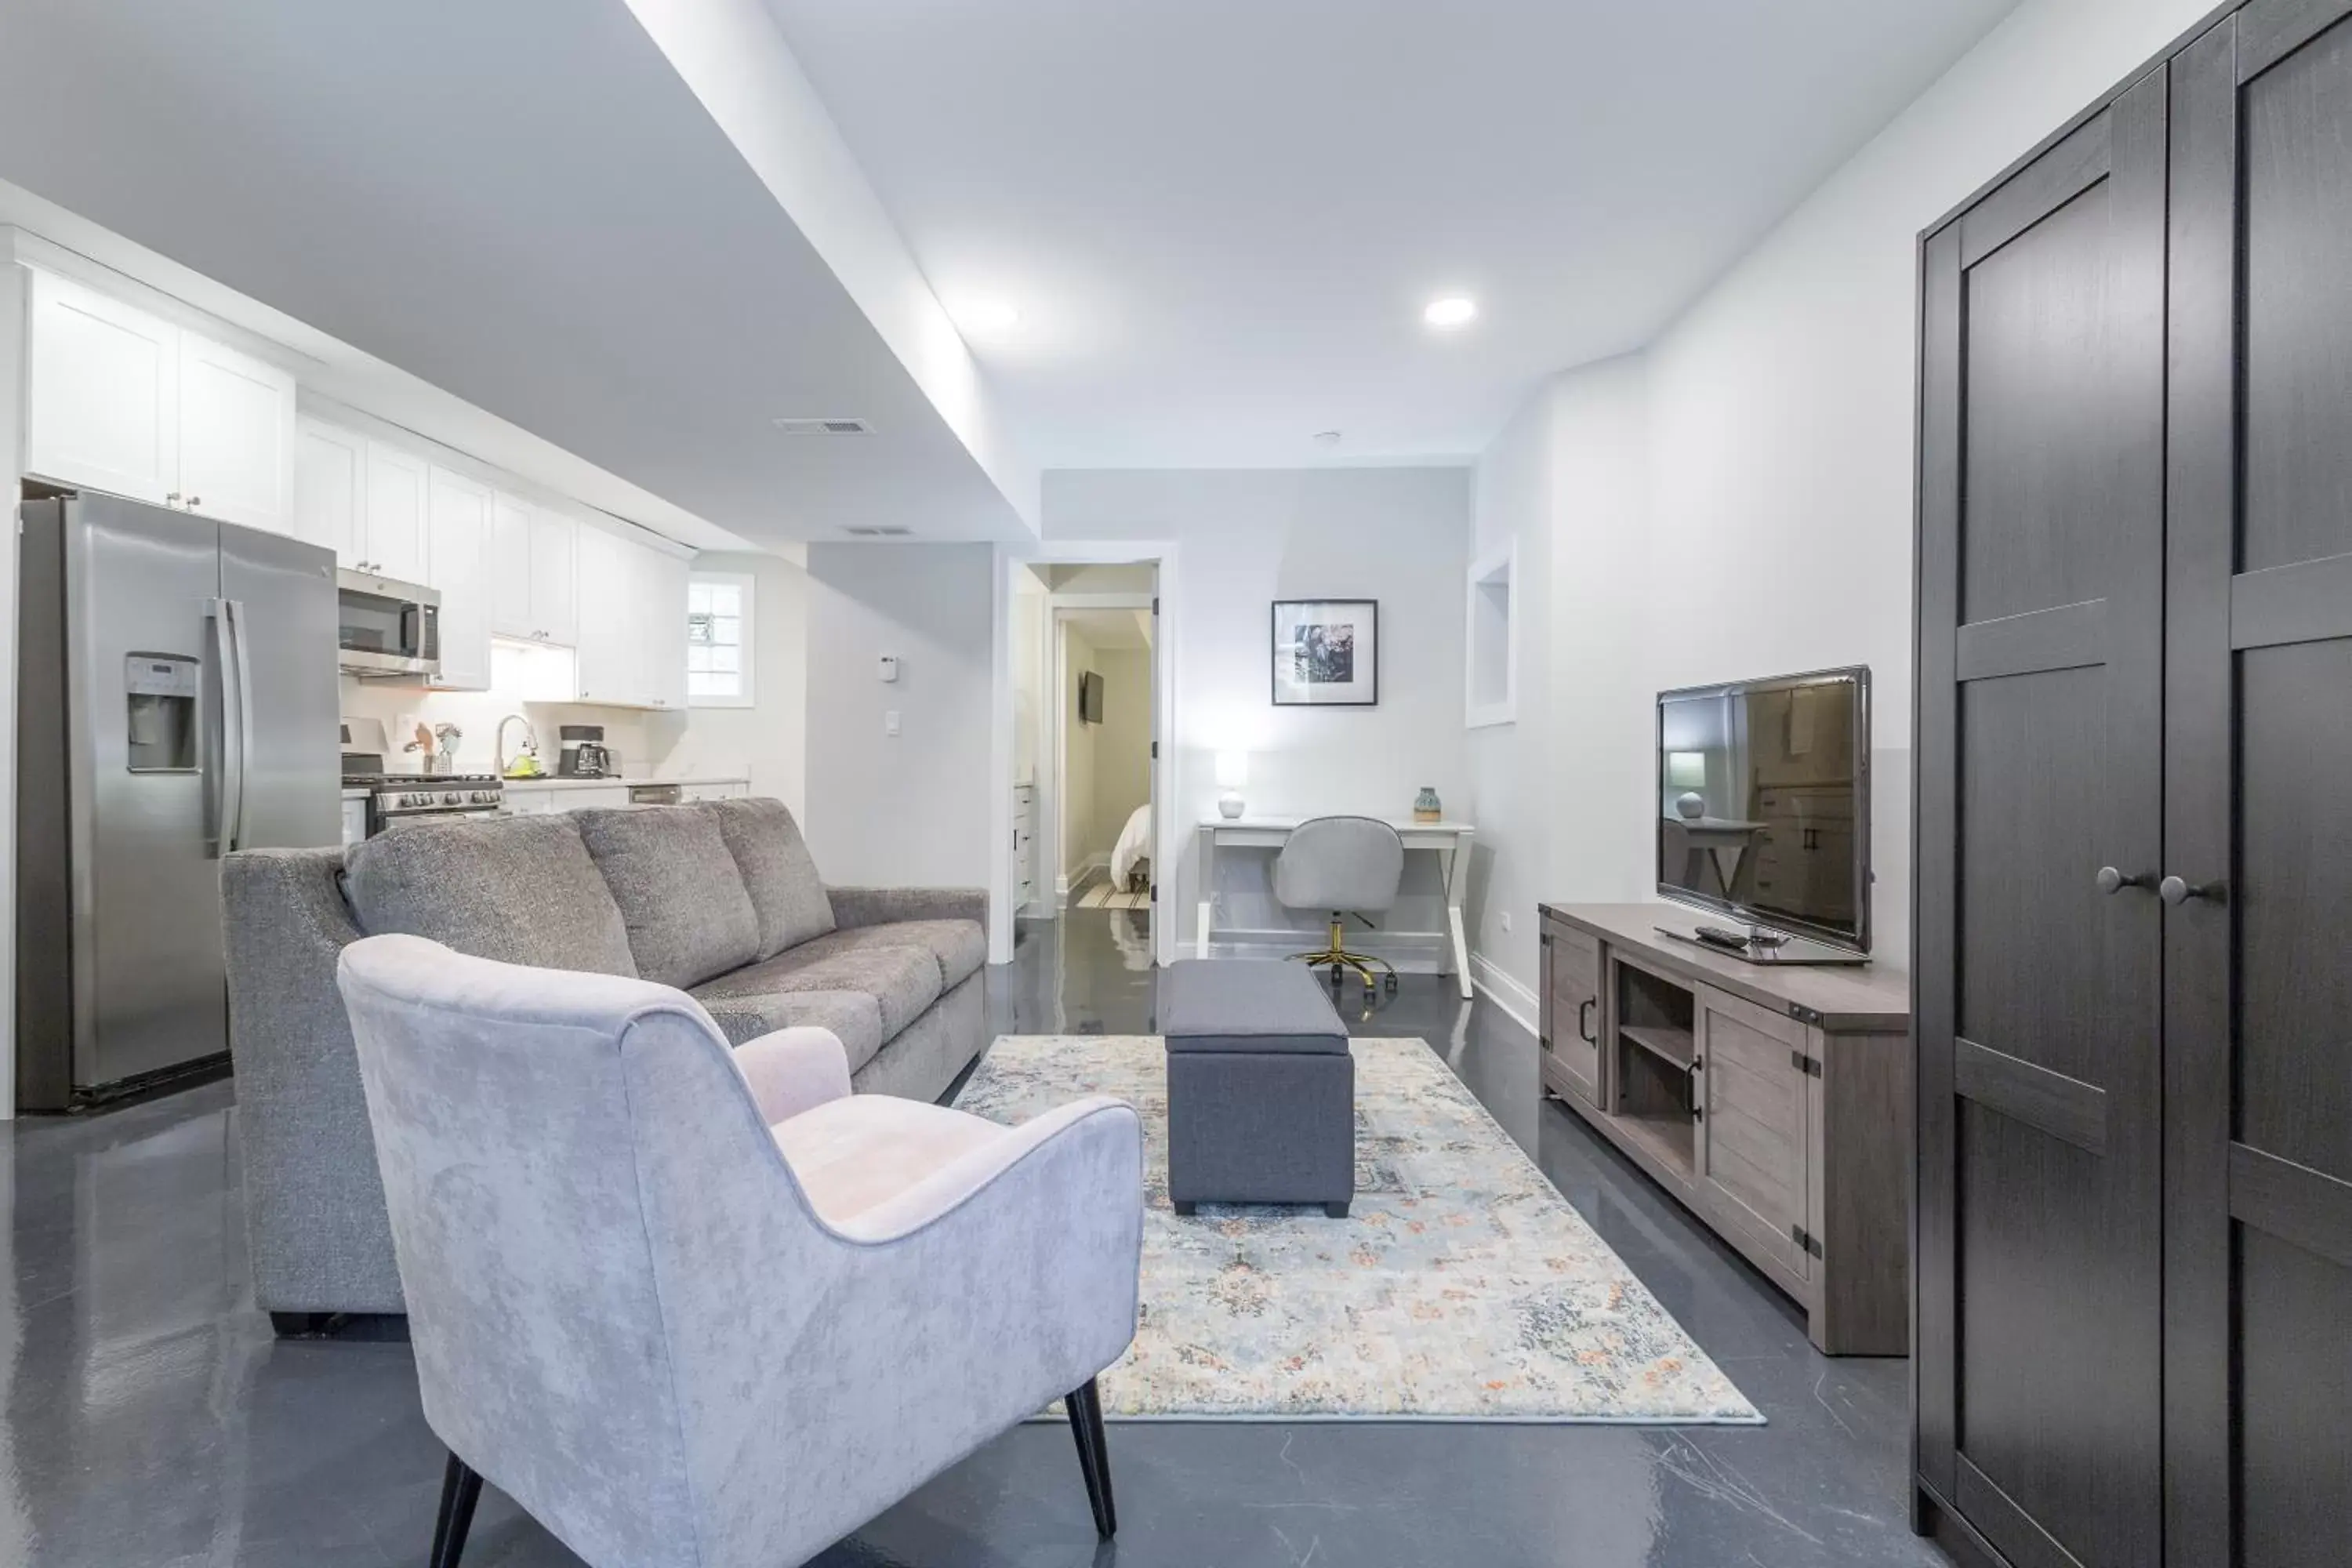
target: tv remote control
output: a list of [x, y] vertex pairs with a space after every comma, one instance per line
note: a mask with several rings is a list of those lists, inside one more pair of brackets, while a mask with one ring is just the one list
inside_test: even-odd
[[1694, 933], [1698, 940], [1708, 944], [1734, 951], [1745, 952], [1749, 945], [1749, 940], [1746, 933], [1711, 926], [1698, 926]]

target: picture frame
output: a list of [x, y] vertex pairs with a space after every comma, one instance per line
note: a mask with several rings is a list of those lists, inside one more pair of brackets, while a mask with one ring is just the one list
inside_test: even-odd
[[1270, 615], [1270, 686], [1274, 706], [1375, 706], [1379, 700], [1378, 601], [1373, 599], [1296, 599], [1273, 601]]

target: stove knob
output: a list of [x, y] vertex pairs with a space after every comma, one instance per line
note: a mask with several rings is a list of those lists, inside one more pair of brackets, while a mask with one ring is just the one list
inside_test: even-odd
[[464, 797], [459, 792], [454, 791], [445, 792], [442, 797], [441, 804], [450, 806], [456, 806], [464, 804]]

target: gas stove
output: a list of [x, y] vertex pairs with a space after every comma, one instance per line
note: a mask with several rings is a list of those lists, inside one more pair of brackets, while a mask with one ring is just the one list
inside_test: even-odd
[[503, 781], [495, 773], [457, 773], [446, 774], [381, 773], [344, 777], [346, 786], [369, 788], [368, 831], [371, 837], [393, 826], [417, 822], [499, 816], [503, 814]]

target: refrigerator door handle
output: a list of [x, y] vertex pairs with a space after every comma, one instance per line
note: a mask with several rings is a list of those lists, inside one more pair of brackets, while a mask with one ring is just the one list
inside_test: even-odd
[[225, 600], [234, 651], [237, 694], [238, 734], [236, 752], [236, 790], [232, 837], [228, 846], [231, 850], [245, 848], [250, 837], [248, 770], [256, 747], [250, 649], [247, 607], [242, 601]]
[[207, 618], [212, 625], [217, 689], [217, 741], [209, 762], [213, 773], [213, 819], [207, 845], [208, 854], [215, 858], [235, 847], [234, 832], [242, 810], [244, 716], [230, 714], [237, 694], [231, 602], [217, 598], [208, 606]]

